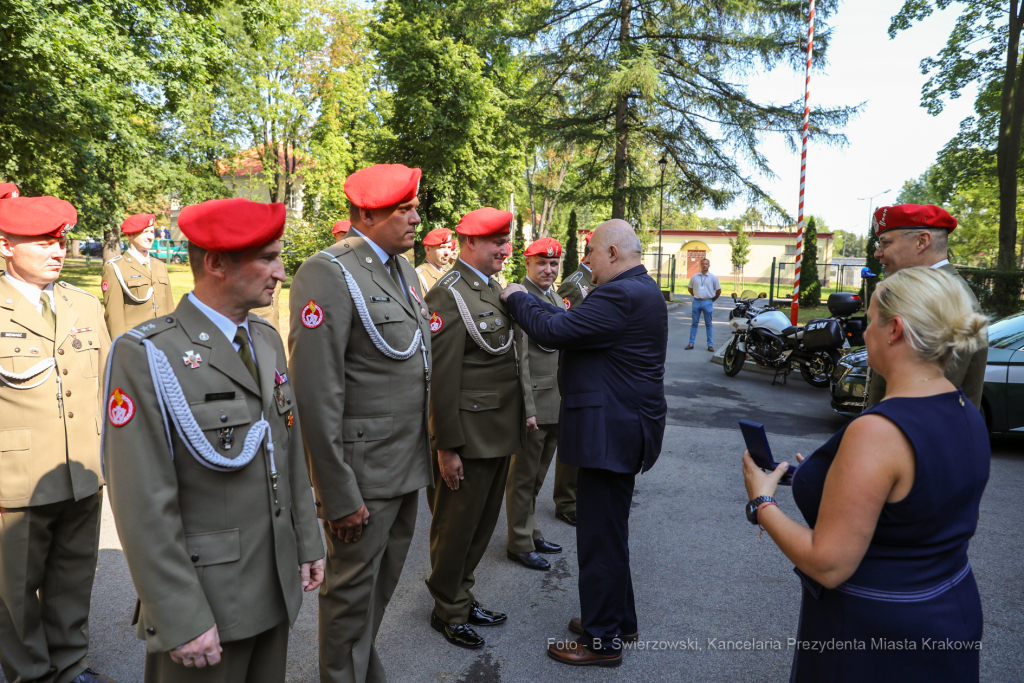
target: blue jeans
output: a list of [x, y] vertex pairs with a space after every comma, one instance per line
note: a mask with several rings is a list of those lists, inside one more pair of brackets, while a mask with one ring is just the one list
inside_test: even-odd
[[696, 337], [701, 315], [703, 313], [707, 335], [707, 346], [713, 346], [712, 320], [713, 312], [713, 301], [709, 299], [701, 301], [694, 299], [692, 305], [692, 322], [689, 341], [689, 345], [693, 345]]

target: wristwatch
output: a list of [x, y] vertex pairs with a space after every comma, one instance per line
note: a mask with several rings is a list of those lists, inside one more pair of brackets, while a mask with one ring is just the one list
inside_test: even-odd
[[758, 525], [758, 518], [757, 513], [759, 508], [762, 504], [771, 502], [777, 505], [777, 501], [771, 496], [763, 495], [748, 502], [745, 509], [747, 519], [754, 525]]

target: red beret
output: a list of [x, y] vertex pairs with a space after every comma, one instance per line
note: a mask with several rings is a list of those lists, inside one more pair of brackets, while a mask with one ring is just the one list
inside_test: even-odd
[[155, 226], [155, 215], [151, 214], [136, 214], [125, 219], [121, 226], [122, 233], [127, 234], [132, 234], [141, 232], [150, 227]]
[[332, 234], [346, 233], [350, 230], [351, 226], [351, 221], [347, 220], [342, 220], [335, 223], [332, 229]]
[[957, 220], [942, 208], [932, 205], [923, 205], [905, 204], [893, 206], [881, 207], [874, 212], [873, 228], [877, 234], [893, 229], [909, 228], [938, 229], [945, 229], [951, 233], [957, 226]]
[[19, 197], [19, 192], [17, 186], [12, 183], [0, 183], [0, 199], [15, 198]]
[[593, 231], [589, 231], [585, 237], [585, 240], [586, 244], [589, 244], [593, 235]]
[[452, 233], [448, 228], [439, 228], [431, 231], [426, 234], [422, 242], [424, 246], [438, 246], [450, 242]]
[[283, 233], [286, 216], [286, 206], [282, 203], [263, 204], [243, 198], [234, 198], [209, 201], [184, 207], [179, 214], [178, 225], [189, 241], [206, 250], [221, 252], [235, 252], [257, 247], [280, 238]]
[[63, 237], [77, 222], [77, 212], [69, 202], [50, 196], [41, 197], [19, 197], [0, 200], [0, 231], [8, 234], [26, 236], [42, 236]]
[[351, 174], [344, 183], [344, 190], [347, 197], [355, 206], [371, 210], [389, 207], [412, 200], [417, 195], [422, 171], [418, 168], [410, 168], [400, 164], [378, 164]]
[[536, 240], [524, 251], [524, 256], [541, 256], [549, 258], [560, 257], [562, 253], [562, 248], [559, 242], [551, 237]]
[[456, 232], [461, 235], [476, 236], [486, 236], [494, 234], [506, 234], [510, 232], [513, 215], [511, 211], [502, 211], [489, 207], [485, 207], [466, 213], [456, 227]]

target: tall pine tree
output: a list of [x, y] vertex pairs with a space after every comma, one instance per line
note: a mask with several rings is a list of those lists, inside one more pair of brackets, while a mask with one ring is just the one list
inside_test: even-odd
[[564, 256], [562, 264], [562, 275], [563, 279], [576, 271], [579, 267], [578, 226], [577, 210], [573, 209], [570, 214], [568, 222], [568, 234], [564, 250]]
[[804, 236], [803, 251], [801, 260], [800, 295], [800, 305], [811, 307], [820, 305], [821, 287], [817, 264], [818, 256], [816, 220], [811, 216], [807, 222]]

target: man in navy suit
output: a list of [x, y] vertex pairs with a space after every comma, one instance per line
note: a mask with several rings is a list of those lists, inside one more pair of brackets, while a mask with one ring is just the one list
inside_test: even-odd
[[622, 662], [621, 641], [636, 640], [638, 631], [629, 563], [628, 520], [636, 473], [650, 469], [661, 452], [667, 410], [664, 392], [664, 368], [667, 344], [667, 309], [659, 287], [641, 264], [641, 244], [631, 226], [623, 220], [610, 220], [597, 227], [590, 242], [592, 278], [596, 286], [579, 307], [567, 311], [541, 302], [519, 285], [509, 285], [502, 294], [510, 313], [526, 334], [542, 346], [561, 350], [559, 379], [562, 398], [557, 455], [564, 463], [578, 467], [577, 536], [581, 617], [570, 620], [569, 629], [581, 636], [577, 641], [553, 641], [547, 650], [550, 657], [566, 664], [616, 666]]

